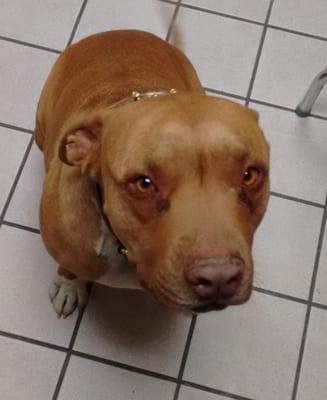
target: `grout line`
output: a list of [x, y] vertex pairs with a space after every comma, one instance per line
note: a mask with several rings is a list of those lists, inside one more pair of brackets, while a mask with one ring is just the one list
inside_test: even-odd
[[257, 99], [251, 98], [249, 99], [249, 103], [253, 103], [262, 105], [267, 106], [281, 110], [290, 112], [295, 113], [295, 109], [288, 107], [275, 104], [264, 101], [262, 101]]
[[185, 387], [186, 386], [204, 391], [210, 393], [216, 394], [230, 399], [239, 400], [254, 400], [249, 398], [238, 395], [209, 387], [199, 384], [188, 381], [183, 380], [182, 383]]
[[34, 140], [33, 137], [30, 140], [23, 157], [18, 170], [11, 188], [5, 204], [3, 209], [0, 215], [0, 228], [3, 220], [8, 208], [12, 198], [17, 185], [30, 152]]
[[83, 0], [83, 1], [82, 5], [78, 14], [75, 22], [71, 33], [67, 43], [66, 48], [70, 46], [71, 45], [75, 35], [81, 19], [87, 4], [88, 0]]
[[43, 50], [57, 54], [61, 54], [61, 51], [57, 49], [50, 48], [45, 46], [34, 44], [29, 42], [23, 41], [8, 37], [0, 35], [0, 40], [1, 40], [17, 44], [22, 45], [28, 47], [35, 48], [41, 50]]
[[313, 302], [311, 303], [312, 307], [314, 307], [320, 309], [322, 309], [327, 311], [327, 305], [315, 302]]
[[[295, 113], [295, 109], [288, 107], [272, 103], [264, 101], [258, 100], [259, 99], [250, 98], [249, 101], [251, 103], [267, 106], [281, 110], [290, 112]], [[317, 114], [312, 114], [310, 113], [308, 117], [305, 118], [314, 118], [323, 120], [327, 120], [327, 116], [325, 116]]]
[[227, 92], [210, 88], [204, 87], [203, 85], [203, 89], [206, 91], [221, 95], [226, 96], [237, 99], [241, 100], [245, 100], [246, 98], [243, 96]]
[[289, 33], [305, 37], [322, 41], [327, 41], [327, 37], [316, 35], [304, 32], [286, 28], [280, 26], [268, 24], [268, 27], [272, 29], [281, 31], [287, 33]]
[[52, 400], [56, 400], [58, 398], [62, 385], [68, 366], [73, 350], [73, 349], [80, 326], [84, 313], [85, 307], [84, 309], [80, 311], [75, 325], [67, 351], [66, 356], [61, 369], [52, 399]]
[[301, 298], [285, 294], [271, 290], [258, 287], [254, 286], [253, 289], [253, 291], [267, 295], [274, 297], [276, 297], [302, 304], [308, 305], [309, 303], [309, 301]]
[[251, 96], [253, 89], [256, 76], [261, 56], [266, 35], [268, 29], [268, 25], [271, 14], [272, 9], [274, 2], [274, 0], [270, 0], [269, 6], [266, 17], [261, 37], [253, 69], [251, 78], [246, 97], [245, 105], [248, 106]]
[[167, 34], [165, 40], [167, 42], [169, 42], [172, 32], [173, 28], [175, 22], [180, 8], [181, 0], [178, 0], [178, 1], [174, 10], [173, 17], [172, 15], [171, 21], [168, 28]]
[[66, 352], [67, 350], [68, 349], [63, 346], [57, 345], [47, 342], [42, 341], [24, 336], [3, 331], [0, 331], [0, 336], [24, 342], [51, 349], [59, 351]]
[[157, 0], [165, 3], [167, 3], [175, 5], [179, 2], [181, 1], [179, 0], [174, 1], [172, 0]]
[[303, 362], [304, 352], [308, 331], [309, 324], [312, 306], [312, 302], [314, 295], [314, 291], [317, 278], [318, 271], [321, 252], [326, 225], [327, 213], [327, 199], [326, 197], [324, 213], [322, 219], [320, 233], [318, 241], [315, 262], [311, 282], [310, 290], [309, 295], [309, 303], [308, 305], [304, 323], [304, 327], [302, 337], [299, 353], [298, 361], [296, 369], [292, 395], [291, 399], [296, 400], [301, 371], [302, 366]]
[[19, 224], [12, 222], [8, 222], [10, 221], [3, 220], [2, 223], [2, 225], [4, 225], [16, 228], [23, 230], [25, 230], [33, 233], [40, 234], [40, 230], [36, 228], [31, 227]]
[[181, 381], [182, 381], [187, 360], [190, 348], [193, 335], [196, 323], [197, 317], [198, 316], [193, 315], [192, 318], [189, 329], [182, 358], [179, 372], [177, 380], [177, 384], [174, 395], [173, 400], [178, 400], [181, 385]]
[[271, 191], [270, 194], [271, 196], [281, 198], [283, 199], [292, 201], [307, 205], [315, 207], [324, 209], [325, 206], [323, 204], [295, 197], [287, 195], [277, 192]]
[[0, 127], [8, 128], [9, 129], [19, 131], [26, 133], [33, 134], [33, 131], [31, 130], [20, 127], [5, 123], [0, 122]]
[[318, 118], [316, 119], [326, 120], [327, 122], [327, 116], [320, 115], [316, 114], [311, 114], [310, 112], [309, 117]]
[[134, 366], [116, 361], [100, 357], [79, 351], [73, 350], [71, 353], [72, 355], [93, 361], [106, 365], [116, 367], [125, 370], [148, 376], [159, 379], [176, 383], [177, 379], [173, 377], [153, 371]]
[[211, 14], [218, 16], [225, 17], [229, 19], [231, 19], [243, 22], [250, 23], [255, 25], [264, 26], [264, 23], [257, 21], [241, 17], [226, 13], [221, 13], [223, 12], [216, 11], [209, 9], [196, 6], [183, 3], [181, 3], [181, 7], [190, 9], [206, 13]]

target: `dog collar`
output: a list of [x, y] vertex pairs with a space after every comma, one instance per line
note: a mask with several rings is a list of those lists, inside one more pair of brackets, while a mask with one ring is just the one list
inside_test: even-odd
[[142, 99], [146, 99], [159, 97], [177, 93], [176, 89], [173, 88], [168, 91], [156, 91], [141, 93], [137, 91], [133, 91], [130, 96], [124, 98], [109, 106], [109, 110], [110, 109], [122, 106], [128, 103], [136, 102]]
[[[108, 229], [113, 233], [110, 223], [103, 209], [103, 199], [102, 190], [99, 184], [97, 182], [95, 185], [96, 187], [96, 191], [95, 189], [96, 194], [96, 198], [99, 210], [104, 221]], [[116, 236], [116, 238], [118, 243], [117, 246], [117, 252], [121, 255], [125, 257], [127, 257], [128, 251], [119, 240]]]

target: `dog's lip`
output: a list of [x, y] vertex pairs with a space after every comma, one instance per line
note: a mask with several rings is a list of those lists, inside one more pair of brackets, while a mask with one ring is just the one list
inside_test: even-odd
[[221, 311], [228, 307], [227, 305], [223, 305], [215, 303], [211, 303], [209, 304], [201, 305], [201, 306], [193, 308], [192, 311], [195, 313], [203, 313], [211, 311]]
[[195, 313], [201, 313], [211, 311], [220, 311], [225, 309], [226, 307], [244, 304], [249, 298], [249, 296], [247, 296], [243, 297], [238, 295], [234, 295], [234, 296], [227, 298], [220, 298], [215, 300], [215, 301], [208, 303], [201, 304], [200, 306], [194, 307], [191, 311]]

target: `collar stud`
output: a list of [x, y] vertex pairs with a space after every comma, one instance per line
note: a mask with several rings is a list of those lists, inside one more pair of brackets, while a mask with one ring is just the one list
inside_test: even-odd
[[122, 256], [127, 257], [128, 251], [126, 248], [121, 245], [120, 244], [117, 248], [117, 252], [122, 255]]

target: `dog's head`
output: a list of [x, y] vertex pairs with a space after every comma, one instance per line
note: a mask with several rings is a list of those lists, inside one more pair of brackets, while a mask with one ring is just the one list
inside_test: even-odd
[[252, 286], [253, 268], [251, 250], [254, 233], [266, 210], [269, 190], [269, 147], [258, 124], [258, 117], [256, 112], [230, 101], [198, 94], [173, 94], [154, 99], [147, 99], [103, 112], [79, 122], [63, 139], [61, 150], [61, 159], [79, 167], [102, 183], [105, 202], [104, 209], [115, 234], [127, 249], [129, 260], [135, 264], [140, 282], [159, 299], [168, 305], [200, 311], [223, 308], [228, 305], [243, 303], [249, 298]]

